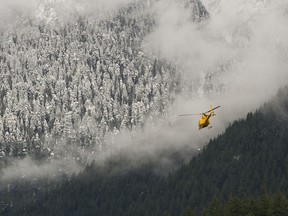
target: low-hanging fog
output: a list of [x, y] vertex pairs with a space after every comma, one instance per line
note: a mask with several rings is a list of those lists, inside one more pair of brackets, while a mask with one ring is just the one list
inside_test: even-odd
[[[209, 13], [209, 18], [201, 22], [191, 22], [189, 8], [185, 8], [175, 1], [164, 0], [147, 1], [148, 9], [156, 14], [156, 27], [142, 42], [143, 51], [152, 55], [181, 65], [188, 82], [194, 83], [194, 91], [189, 95], [179, 95], [174, 104], [169, 105], [169, 111], [152, 125], [148, 124], [141, 128], [133, 130], [123, 130], [115, 134], [106, 135], [108, 154], [112, 154], [116, 151], [125, 149], [127, 157], [134, 160], [141, 160], [155, 158], [160, 151], [168, 149], [174, 151], [184, 148], [191, 149], [197, 149], [206, 144], [209, 139], [224, 131], [228, 124], [236, 119], [244, 117], [247, 113], [256, 109], [275, 95], [278, 89], [287, 83], [288, 73], [288, 30], [286, 26], [288, 22], [288, 2], [284, 0], [273, 1], [267, 0], [201, 0]], [[56, 161], [35, 167], [29, 158], [21, 161], [17, 161], [10, 167], [4, 170], [4, 179], [15, 178], [16, 172], [25, 175], [37, 175], [38, 170], [43, 168], [49, 172], [53, 172], [60, 167], [74, 171], [81, 169], [75, 165], [73, 169], [65, 163]], [[2, 21], [0, 25], [0, 30], [7, 26], [7, 19], [12, 19], [11, 13], [33, 13], [32, 7], [39, 2], [34, 0], [23, 2], [0, 0], [0, 17]], [[215, 111], [217, 115], [211, 121], [213, 126], [211, 130], [198, 130], [198, 116], [184, 117], [178, 117], [179, 114], [188, 113], [200, 113], [209, 109], [211, 103], [214, 107], [220, 104], [221, 108]], [[118, 6], [130, 2], [126, 0], [96, 1], [89, 0], [93, 5], [106, 11], [116, 10]], [[73, 0], [69, 1], [62, 0], [59, 4], [65, 2], [70, 11], [76, 5], [79, 13], [92, 13], [89, 4], [81, 4]], [[100, 156], [86, 151], [88, 161], [98, 160]], [[213, 87], [208, 91], [204, 89], [209, 75]], [[28, 171], [32, 165], [32, 172]], [[75, 160], [69, 158], [70, 162]]]
[[[196, 98], [191, 98], [186, 108], [185, 102], [180, 102], [181, 110], [199, 112], [208, 107], [210, 103], [224, 106], [217, 112], [226, 114], [216, 118], [223, 119], [223, 117], [229, 121], [238, 118], [249, 111], [252, 111], [274, 95], [281, 86], [287, 82], [287, 62], [288, 40], [287, 38], [288, 30], [284, 27], [288, 17], [288, 4], [284, 1], [274, 1], [254, 0], [250, 1], [240, 0], [229, 1], [224, 0], [220, 1], [206, 0], [203, 2], [210, 14], [209, 20], [199, 26], [199, 24], [192, 24], [188, 22], [187, 14], [171, 4], [171, 7], [162, 0], [163, 5], [159, 6], [159, 26], [149, 37], [147, 41], [148, 46], [156, 52], [168, 59], [178, 59], [178, 61], [185, 65], [187, 77], [192, 76], [199, 80], [200, 85], [198, 94]], [[212, 75], [217, 72], [219, 66], [225, 66], [227, 63], [229, 66], [225, 72], [220, 74], [218, 79], [215, 79], [216, 85], [218, 81], [224, 84], [225, 88], [224, 92], [211, 92], [208, 96], [201, 93], [203, 79], [208, 70]]]
[[[162, 148], [180, 148], [186, 145], [197, 149], [226, 128], [229, 122], [245, 117], [248, 112], [254, 111], [276, 94], [279, 88], [286, 84], [288, 79], [288, 31], [284, 24], [288, 22], [288, 3], [284, 1], [263, 1], [255, 0], [249, 1], [241, 0], [203, 1], [210, 15], [209, 19], [200, 24], [189, 22], [189, 11], [173, 1], [163, 1], [156, 2], [151, 9], [157, 12], [157, 27], [143, 42], [144, 50], [171, 61], [176, 61], [183, 66], [188, 80], [194, 81], [197, 88], [190, 98], [180, 96], [172, 107], [165, 119], [159, 119], [159, 125], [156, 131], [152, 132], [148, 129], [138, 132], [135, 140], [125, 140], [123, 145], [136, 146], [137, 151], [144, 149], [143, 142], [136, 142], [137, 138], [146, 140], [150, 145], [145, 151], [153, 152]], [[209, 109], [211, 103], [214, 107], [220, 104], [221, 108], [215, 111], [217, 115], [211, 121], [214, 127], [210, 130], [198, 130], [198, 116], [184, 117], [178, 117], [179, 114], [188, 113], [200, 113]], [[205, 77], [207, 73], [211, 74], [211, 79], [216, 89], [205, 93]], [[217, 85], [223, 86], [217, 91]]]

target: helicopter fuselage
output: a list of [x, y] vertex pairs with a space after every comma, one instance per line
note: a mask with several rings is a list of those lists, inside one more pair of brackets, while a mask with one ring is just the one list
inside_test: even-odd
[[210, 117], [214, 114], [212, 113], [211, 113], [207, 115], [206, 114], [202, 114], [201, 120], [200, 118], [198, 125], [199, 127], [199, 130], [208, 126], [209, 126], [210, 122], [209, 118], [210, 120]]

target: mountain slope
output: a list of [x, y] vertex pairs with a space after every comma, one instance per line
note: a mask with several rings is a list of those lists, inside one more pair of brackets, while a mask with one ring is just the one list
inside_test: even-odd
[[84, 172], [62, 185], [40, 197], [38, 201], [21, 209], [10, 209], [17, 214], [26, 215], [46, 214], [51, 215], [57, 212], [64, 215], [91, 215], [95, 214], [100, 215], [162, 215], [166, 210], [172, 215], [179, 215], [189, 206], [199, 212], [203, 209], [212, 198], [216, 196], [221, 200], [228, 200], [230, 196], [258, 196], [264, 184], [271, 193], [279, 191], [287, 193], [288, 183], [287, 179], [288, 173], [288, 120], [287, 116], [288, 106], [288, 88], [281, 91], [273, 100], [254, 113], [249, 113], [245, 119], [234, 122], [222, 135], [210, 141], [200, 154], [196, 156], [187, 164], [182, 166], [180, 170], [168, 177], [157, 175], [153, 170], [153, 164], [146, 164], [126, 170], [121, 168], [132, 162], [123, 158], [112, 161], [102, 168], [97, 165], [90, 165]]
[[[88, 152], [101, 152], [105, 150], [105, 137], [126, 129], [141, 128], [151, 115], [161, 116], [175, 98], [180, 89], [181, 73], [173, 63], [168, 63], [142, 50], [142, 41], [155, 27], [155, 15], [144, 2], [136, 1], [125, 5], [112, 13], [105, 13], [106, 16], [99, 18], [97, 13], [81, 15], [68, 7], [64, 1], [41, 1], [35, 11], [41, 13], [35, 17], [24, 17], [1, 36], [0, 51], [0, 152], [4, 152], [6, 158], [31, 156], [62, 157], [62, 153], [71, 154], [85, 162], [85, 154], [80, 153], [84, 149]], [[206, 16], [207, 12], [198, 0], [188, 1], [195, 19], [200, 20], [202, 16]], [[65, 9], [68, 17], [61, 19], [60, 12]], [[81, 7], [90, 7], [88, 3]], [[74, 153], [67, 149], [75, 149]]]

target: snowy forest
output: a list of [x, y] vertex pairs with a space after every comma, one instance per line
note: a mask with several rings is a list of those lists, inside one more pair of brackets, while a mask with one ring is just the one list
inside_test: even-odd
[[[81, 155], [82, 151], [93, 150], [101, 152], [105, 151], [105, 135], [118, 133], [122, 129], [140, 128], [145, 124], [153, 124], [153, 116], [163, 116], [175, 99], [176, 95], [184, 91], [181, 69], [176, 60], [172, 62], [168, 62], [150, 53], [143, 48], [143, 39], [156, 25], [153, 12], [146, 9], [148, 2], [136, 1], [123, 6], [118, 10], [105, 15], [105, 20], [102, 14], [91, 16], [80, 15], [75, 12], [73, 19], [63, 21], [57, 17], [56, 2], [51, 1], [38, 5], [37, 10], [41, 12], [40, 18], [22, 17], [11, 27], [1, 33], [0, 57], [0, 153], [2, 161], [14, 156], [21, 157], [28, 155], [38, 158], [55, 157], [61, 156], [61, 152], [65, 154], [65, 148], [75, 148], [78, 155], [78, 160], [86, 161]], [[183, 7], [191, 7], [191, 22], [198, 22], [209, 17], [207, 12], [200, 2], [196, 1], [183, 2]], [[194, 87], [190, 82], [186, 91]]]
[[[287, 88], [288, 72], [288, 32], [286, 27], [288, 20], [288, 4], [286, 0], [110, 0], [0, 0], [0, 215], [95, 215], [95, 211], [100, 215], [233, 215], [250, 215], [287, 214], [288, 199], [287, 195], [288, 115]], [[198, 129], [199, 118], [212, 105], [218, 108], [209, 128]]]

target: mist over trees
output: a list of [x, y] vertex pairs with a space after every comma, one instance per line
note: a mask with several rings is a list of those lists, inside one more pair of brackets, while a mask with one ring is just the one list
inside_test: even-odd
[[[233, 69], [245, 71], [243, 80], [231, 83], [243, 89], [243, 81], [253, 68], [258, 76], [264, 67], [270, 68], [284, 62], [287, 54], [285, 46], [279, 50], [275, 49], [286, 42], [280, 38], [276, 45], [271, 42], [262, 50], [262, 45], [272, 37], [259, 42], [257, 37], [260, 31], [252, 32], [253, 25], [247, 27], [242, 21], [226, 35], [210, 34], [195, 33], [194, 37], [206, 36], [205, 40], [198, 40], [203, 44], [212, 40], [205, 52], [199, 54], [200, 47], [183, 55], [191, 55], [188, 59], [207, 63], [205, 58], [196, 57], [213, 51], [208, 63], [209, 67], [201, 67], [201, 82], [187, 76], [187, 66], [177, 59], [177, 54], [169, 53], [168, 58], [158, 56], [157, 50], [150, 50], [146, 43], [158, 36], [157, 32], [149, 38], [150, 33], [160, 25], [156, 10], [166, 5], [161, 1], [120, 0], [109, 9], [103, 7], [107, 1], [97, 1], [101, 6], [95, 10], [90, 1], [80, 1], [50, 0], [41, 2], [31, 0], [35, 6], [26, 13], [17, 9], [17, 1], [11, 1], [12, 12], [17, 12], [10, 25], [4, 18], [0, 23], [0, 215], [81, 215], [175, 215], [220, 215], [245, 214], [249, 215], [280, 214], [287, 212], [287, 106], [287, 88], [282, 89], [271, 103], [266, 104], [255, 113], [249, 113], [246, 118], [229, 125], [225, 132], [213, 140], [193, 158], [188, 149], [184, 150], [191, 160], [187, 165], [175, 149], [164, 151], [148, 152], [145, 160], [138, 155], [126, 158], [125, 148], [113, 155], [110, 151], [108, 142], [118, 143], [117, 134], [122, 132], [127, 140], [133, 140], [133, 133], [154, 127], [159, 119], [164, 120], [178, 96], [190, 98], [197, 94], [204, 96], [225, 90], [224, 82], [229, 82], [233, 74], [225, 80], [221, 80], [221, 75]], [[185, 9], [180, 11], [189, 12], [188, 20], [180, 24], [176, 22], [168, 33], [193, 22], [193, 28], [201, 29], [210, 16], [200, 0], [181, 0], [174, 4]], [[223, 44], [230, 46], [228, 51], [239, 49], [235, 60], [228, 57], [219, 62], [216, 50]], [[249, 81], [247, 91], [243, 91], [242, 96], [263, 81], [264, 85], [259, 91], [267, 86], [270, 73], [269, 69], [263, 75]], [[271, 50], [265, 59], [274, 58], [266, 65], [257, 65], [262, 59], [256, 58], [256, 65], [246, 59]], [[71, 169], [69, 175], [60, 163], [66, 160]], [[162, 165], [154, 166], [159, 157], [165, 158]], [[232, 92], [234, 98], [239, 99], [236, 87]], [[284, 77], [280, 66], [276, 77]], [[168, 157], [175, 167], [166, 166]], [[233, 34], [243, 30], [236, 38], [233, 44]], [[254, 38], [256, 46], [250, 46], [250, 38]], [[21, 169], [29, 170], [31, 174], [21, 173]], [[273, 61], [276, 55], [281, 56], [279, 61]], [[219, 38], [227, 42], [217, 44]], [[101, 162], [91, 162], [99, 157]], [[140, 145], [134, 147], [141, 152]], [[169, 39], [160, 45], [167, 45]], [[128, 154], [136, 152], [131, 148]], [[179, 51], [172, 46], [170, 50]], [[273, 15], [269, 20], [274, 21]], [[81, 169], [76, 168], [80, 163]], [[239, 60], [239, 64], [232, 64]]]
[[1, 214], [20, 215], [53, 215], [57, 214], [68, 215], [92, 215], [96, 213], [100, 215], [168, 215], [174, 216], [183, 215], [201, 215], [205, 216], [214, 215], [287, 215], [287, 180], [288, 170], [287, 166], [288, 142], [287, 136], [288, 88], [281, 90], [275, 98], [254, 113], [248, 113], [245, 119], [240, 119], [232, 123], [225, 132], [209, 142], [201, 152], [186, 164], [183, 163], [180, 169], [166, 177], [154, 172], [152, 168], [154, 163], [148, 162], [138, 167], [130, 169], [124, 169], [131, 161], [125, 157], [113, 158], [102, 166], [96, 163], [88, 165], [84, 171], [62, 182], [48, 182], [44, 184], [39, 180], [31, 182], [20, 181], [13, 190], [18, 195], [14, 196], [10, 188], [5, 188], [0, 195], [4, 204]]
[[[79, 152], [84, 148], [97, 147], [100, 152], [105, 148], [104, 138], [107, 133], [117, 133], [120, 129], [139, 127], [143, 126], [145, 122], [149, 121], [149, 117], [164, 115], [169, 104], [175, 99], [175, 95], [181, 91], [181, 68], [142, 51], [141, 44], [143, 39], [155, 25], [152, 12], [145, 12], [146, 3], [136, 2], [113, 13], [109, 19], [100, 19], [96, 16], [78, 16], [70, 21], [63, 22], [57, 18], [52, 9], [53, 4], [48, 4], [43, 12], [42, 20], [24, 17], [11, 28], [3, 33], [0, 46], [0, 147], [3, 157], [33, 155], [37, 157], [53, 157], [59, 155], [61, 145], [77, 146]], [[192, 13], [194, 19], [200, 19], [206, 12], [201, 4], [196, 14]]]
[[[156, 26], [154, 10], [148, 10], [152, 2], [134, 1], [121, 7], [117, 10], [96, 14], [90, 11], [86, 14], [71, 10], [64, 14], [59, 13], [65, 1], [44, 1], [36, 5], [34, 14], [25, 13], [21, 10], [16, 13], [11, 24], [0, 22], [0, 163], [0, 172], [1, 214], [6, 212], [8, 206], [12, 207], [15, 203], [24, 204], [37, 201], [41, 194], [56, 187], [55, 182], [68, 179], [64, 170], [58, 168], [53, 163], [59, 159], [70, 157], [74, 160], [85, 164], [87, 160], [86, 152], [92, 153], [96, 152], [104, 155], [108, 150], [105, 144], [105, 137], [126, 129], [132, 131], [149, 124], [153, 127], [154, 118], [164, 116], [169, 109], [169, 104], [173, 103], [177, 94], [183, 92], [183, 73], [181, 65], [177, 65], [177, 61], [169, 62], [154, 55], [143, 47], [143, 40]], [[45, 167], [46, 162], [57, 171], [47, 178], [30, 178], [24, 174], [18, 173], [19, 179], [7, 179], [5, 168], [18, 163], [26, 165], [15, 170], [30, 169], [34, 172], [32, 167], [26, 167], [34, 163], [38, 166], [35, 171]], [[183, 7], [191, 8], [191, 22], [200, 22], [202, 18], [207, 18], [208, 14], [200, 1], [183, 1]], [[13, 13], [18, 6], [11, 1], [12, 11], [7, 11]]]

